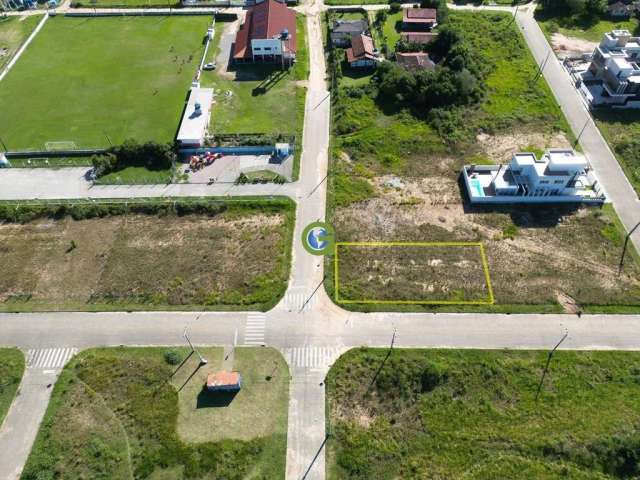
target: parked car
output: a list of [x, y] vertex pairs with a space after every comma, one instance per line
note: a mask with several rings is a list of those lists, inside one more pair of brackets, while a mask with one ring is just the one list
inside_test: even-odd
[[211, 63], [206, 63], [203, 68], [205, 69], [203, 70], [214, 70], [216, 67], [216, 63], [214, 62], [209, 62]]

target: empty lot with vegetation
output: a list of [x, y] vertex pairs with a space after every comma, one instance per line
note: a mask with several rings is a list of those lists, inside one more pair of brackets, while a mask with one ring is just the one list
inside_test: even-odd
[[483, 260], [480, 245], [430, 245], [392, 244], [386, 245], [370, 244], [344, 245], [340, 243], [337, 247], [338, 259], [338, 277], [336, 298], [342, 303], [399, 302], [433, 303], [445, 302], [479, 302], [486, 303], [491, 301], [489, 285], [486, 280]]
[[8, 206], [3, 214], [6, 220], [13, 220], [14, 211], [19, 212], [21, 222], [9, 221], [0, 226], [0, 262], [4, 267], [0, 282], [0, 310], [84, 310], [186, 308], [229, 309], [266, 309], [275, 304], [285, 291], [288, 277], [294, 210], [291, 201], [276, 199], [272, 201], [214, 201], [137, 204], [133, 202], [92, 206], [82, 204], [68, 208], [47, 207], [33, 211]]
[[24, 372], [25, 364], [24, 356], [20, 350], [16, 348], [0, 348], [0, 425], [2, 425], [3, 420], [8, 411], [11, 404], [15, 396]]
[[[381, 93], [374, 80], [369, 86], [357, 88], [340, 86], [334, 109], [334, 131], [329, 194], [330, 213], [338, 241], [481, 242], [485, 245], [496, 305], [472, 308], [493, 311], [544, 311], [635, 310], [640, 304], [640, 271], [635, 253], [630, 248], [621, 275], [618, 270], [625, 232], [612, 208], [470, 208], [457, 180], [463, 164], [507, 163], [513, 153], [523, 150], [541, 154], [545, 148], [570, 147], [572, 138], [564, 118], [543, 78], [536, 78], [536, 65], [510, 16], [502, 13], [452, 12], [448, 24], [460, 31], [472, 56], [481, 59], [484, 66], [484, 93], [476, 103], [435, 108], [422, 114]], [[393, 308], [423, 311], [437, 308], [414, 305]], [[376, 305], [350, 305], [354, 308], [370, 310], [384, 308]], [[325, 281], [329, 293], [333, 295], [333, 284]], [[332, 265], [328, 264], [329, 278], [333, 275]]]
[[[213, 372], [222, 364], [223, 348], [203, 348], [201, 352], [212, 362], [194, 372], [197, 364], [186, 349], [140, 348], [104, 348], [82, 352], [65, 367], [56, 385], [39, 433], [21, 478], [27, 480], [47, 478], [140, 479], [170, 479], [174, 480], [216, 478], [234, 479], [257, 478], [283, 478], [286, 452], [286, 424], [288, 405], [288, 370], [281, 356], [271, 349], [237, 349], [234, 368], [241, 370], [245, 384], [235, 397], [220, 402], [220, 395], [202, 391], [206, 372]], [[261, 427], [252, 429], [253, 420]]]
[[464, 478], [475, 479], [498, 478], [521, 479], [613, 479], [634, 478], [640, 474], [637, 452], [640, 416], [640, 355], [629, 352], [556, 352], [537, 401], [536, 394], [547, 355], [545, 351], [403, 350], [394, 349], [388, 357], [388, 349], [358, 349], [346, 353], [334, 364], [327, 377], [328, 416], [331, 430], [327, 452], [327, 469], [329, 479]]
[[14, 16], [0, 17], [0, 70], [6, 66], [36, 26], [42, 19], [42, 15], [31, 15], [22, 17]]
[[79, 147], [100, 147], [121, 143], [128, 138], [166, 142], [172, 141], [179, 123], [187, 91], [198, 64], [203, 47], [202, 39], [211, 20], [208, 16], [168, 17], [51, 18], [0, 85], [0, 129], [4, 141], [9, 149], [42, 149], [55, 143], [67, 146], [72, 142]]

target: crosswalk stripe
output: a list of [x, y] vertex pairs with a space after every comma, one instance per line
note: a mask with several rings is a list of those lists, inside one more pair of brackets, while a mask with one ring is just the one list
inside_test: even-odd
[[27, 368], [50, 369], [55, 369], [64, 367], [64, 366], [71, 357], [77, 353], [77, 349], [69, 347], [56, 348], [32, 349], [27, 352]]
[[284, 350], [285, 357], [292, 366], [299, 368], [307, 368], [314, 369], [324, 367], [330, 362], [339, 354], [340, 350], [338, 347], [308, 346], [303, 347], [295, 347]]

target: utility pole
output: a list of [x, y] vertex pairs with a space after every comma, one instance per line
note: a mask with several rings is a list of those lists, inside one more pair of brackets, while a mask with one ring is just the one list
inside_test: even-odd
[[629, 240], [630, 237], [634, 232], [640, 225], [639, 221], [626, 235], [624, 243], [620, 260], [618, 272], [618, 276], [620, 276], [622, 272], [625, 255]]
[[574, 143], [574, 148], [578, 145], [579, 141], [589, 122], [589, 118], [587, 118], [584, 125], [576, 139]]
[[540, 394], [543, 383], [549, 368], [552, 357], [556, 350], [560, 345], [568, 336], [568, 331], [565, 330], [565, 333], [558, 343], [557, 343], [549, 353], [547, 359], [546, 365], [539, 383], [535, 399], [537, 403]]
[[192, 351], [196, 353], [199, 358], [200, 362], [200, 365], [204, 365], [208, 363], [208, 361], [203, 357], [202, 356], [197, 349], [195, 349], [189, 338], [187, 333], [188, 327], [185, 327], [183, 335], [185, 339], [188, 343]]

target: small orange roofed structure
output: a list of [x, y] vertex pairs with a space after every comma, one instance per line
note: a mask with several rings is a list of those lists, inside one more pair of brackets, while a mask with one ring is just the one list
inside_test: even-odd
[[219, 372], [208, 374], [206, 386], [208, 391], [213, 392], [217, 392], [240, 391], [242, 384], [242, 378], [239, 372], [219, 371]]

